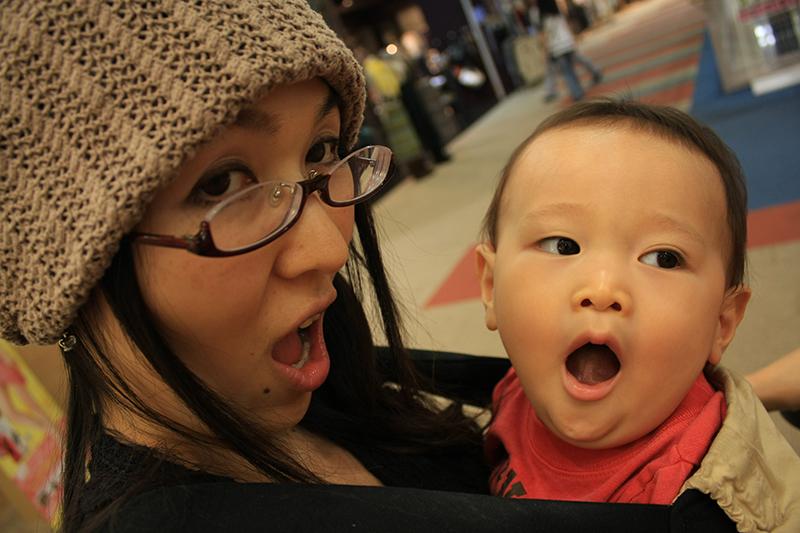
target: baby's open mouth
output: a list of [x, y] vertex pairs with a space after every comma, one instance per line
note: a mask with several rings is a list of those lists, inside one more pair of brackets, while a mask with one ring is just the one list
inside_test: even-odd
[[612, 349], [605, 344], [601, 345], [587, 343], [570, 354], [566, 361], [567, 371], [575, 377], [580, 383], [592, 385], [604, 382], [612, 378], [619, 372], [620, 364], [618, 357]]

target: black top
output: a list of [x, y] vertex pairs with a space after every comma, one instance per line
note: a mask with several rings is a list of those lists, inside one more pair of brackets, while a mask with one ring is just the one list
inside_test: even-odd
[[[130, 496], [156, 489], [203, 483], [235, 483], [232, 479], [191, 470], [158, 456], [151, 449], [121, 442], [105, 433], [92, 449], [89, 467], [90, 478], [81, 498], [80, 511], [84, 517], [89, 517], [123, 496]], [[489, 470], [484, 461], [482, 449], [478, 446], [451, 447], [441, 452], [431, 451], [424, 454], [400, 454], [356, 441], [357, 442], [336, 442], [357, 458], [366, 469], [386, 486], [467, 493], [488, 494]], [[478, 405], [488, 403], [493, 385], [507, 371], [508, 361], [440, 352], [413, 350], [413, 358], [420, 371], [431, 378], [437, 393], [451, 394]], [[378, 348], [378, 359], [389, 357], [386, 349]]]
[[374, 450], [351, 450], [375, 476], [388, 486], [379, 488], [338, 485], [239, 483], [227, 478], [194, 471], [167, 461], [153, 462], [152, 452], [144, 448], [123, 444], [106, 434], [94, 449], [83, 510], [91, 514], [125, 492], [150, 464], [155, 465], [153, 479], [125, 503], [106, 523], [103, 530], [116, 533], [146, 531], [174, 532], [271, 531], [313, 532], [318, 531], [412, 532], [416, 531], [459, 532], [525, 531], [531, 533], [550, 531], [569, 532], [591, 531], [687, 533], [734, 532], [736, 527], [709, 496], [694, 490], [685, 492], [674, 505], [615, 504], [509, 499], [466, 492], [476, 488], [485, 489], [487, 475], [477, 476], [485, 467], [467, 452], [449, 457], [396, 455]]
[[[143, 479], [147, 479], [145, 484], [136, 488], [137, 493], [164, 487], [202, 483], [236, 483], [231, 478], [195, 471], [156, 456], [151, 449], [122, 442], [105, 433], [98, 443], [93, 447], [89, 467], [90, 478], [81, 501], [81, 512], [86, 516], [93, 514], [123, 495]], [[364, 466], [371, 473], [386, 486], [483, 494], [488, 494], [488, 483], [489, 471], [482, 457], [482, 451], [479, 447], [451, 450], [447, 453], [431, 453], [424, 455], [405, 455], [388, 452], [379, 448], [350, 443], [346, 447]], [[141, 475], [152, 468], [152, 475]]]
[[86, 517], [91, 515], [102, 509], [123, 495], [142, 479], [142, 472], [152, 468], [155, 474], [141, 487], [136, 487], [140, 493], [160, 487], [184, 484], [214, 482], [232, 482], [232, 479], [191, 470], [182, 466], [159, 458], [149, 448], [128, 444], [124, 444], [107, 434], [103, 434], [98, 443], [92, 447], [91, 459], [88, 466], [89, 478], [80, 502], [81, 514]]
[[462, 493], [390, 487], [370, 487], [286, 484], [257, 484], [213, 482], [159, 488], [131, 500], [102, 530], [117, 533], [148, 531], [171, 532], [250, 532], [273, 531], [312, 532], [355, 532], [413, 533], [432, 531], [442, 533], [523, 531], [527, 533], [551, 532], [570, 533], [596, 532], [635, 533], [735, 533], [735, 525], [709, 497], [695, 490], [686, 491], [674, 505], [613, 504], [513, 499]]

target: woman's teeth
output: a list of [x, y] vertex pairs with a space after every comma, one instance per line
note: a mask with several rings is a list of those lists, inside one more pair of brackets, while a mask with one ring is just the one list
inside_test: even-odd
[[300, 339], [302, 352], [301, 353], [301, 358], [295, 363], [291, 365], [293, 368], [298, 369], [302, 368], [309, 359], [311, 342], [310, 336], [307, 328], [314, 322], [310, 319], [303, 323], [298, 330], [298, 335]]

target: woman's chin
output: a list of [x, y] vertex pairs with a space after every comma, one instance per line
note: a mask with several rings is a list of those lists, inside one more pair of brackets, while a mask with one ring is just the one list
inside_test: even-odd
[[272, 401], [262, 407], [257, 411], [253, 410], [249, 412], [259, 412], [262, 423], [272, 432], [278, 433], [290, 430], [298, 425], [307, 412], [310, 404], [312, 393], [306, 392], [288, 391], [278, 402]]

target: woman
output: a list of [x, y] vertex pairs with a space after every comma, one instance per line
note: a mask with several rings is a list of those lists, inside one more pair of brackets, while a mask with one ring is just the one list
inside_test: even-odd
[[[365, 104], [362, 70], [342, 43], [304, 1], [135, 3], [87, 1], [49, 3], [9, 2], [2, 7], [3, 168], [1, 211], [4, 224], [0, 335], [21, 343], [59, 341], [70, 376], [64, 484], [63, 529], [94, 529], [131, 497], [153, 487], [203, 481], [292, 482], [403, 486], [483, 492], [486, 481], [480, 458], [480, 429], [456, 408], [435, 412], [416, 392], [416, 379], [400, 342], [399, 327], [366, 202], [389, 179], [391, 152], [380, 146], [351, 153]], [[380, 306], [383, 328], [392, 353], [390, 369], [377, 366], [368, 323], [360, 305], [364, 272]], [[400, 388], [383, 387], [387, 372], [395, 376]]]

